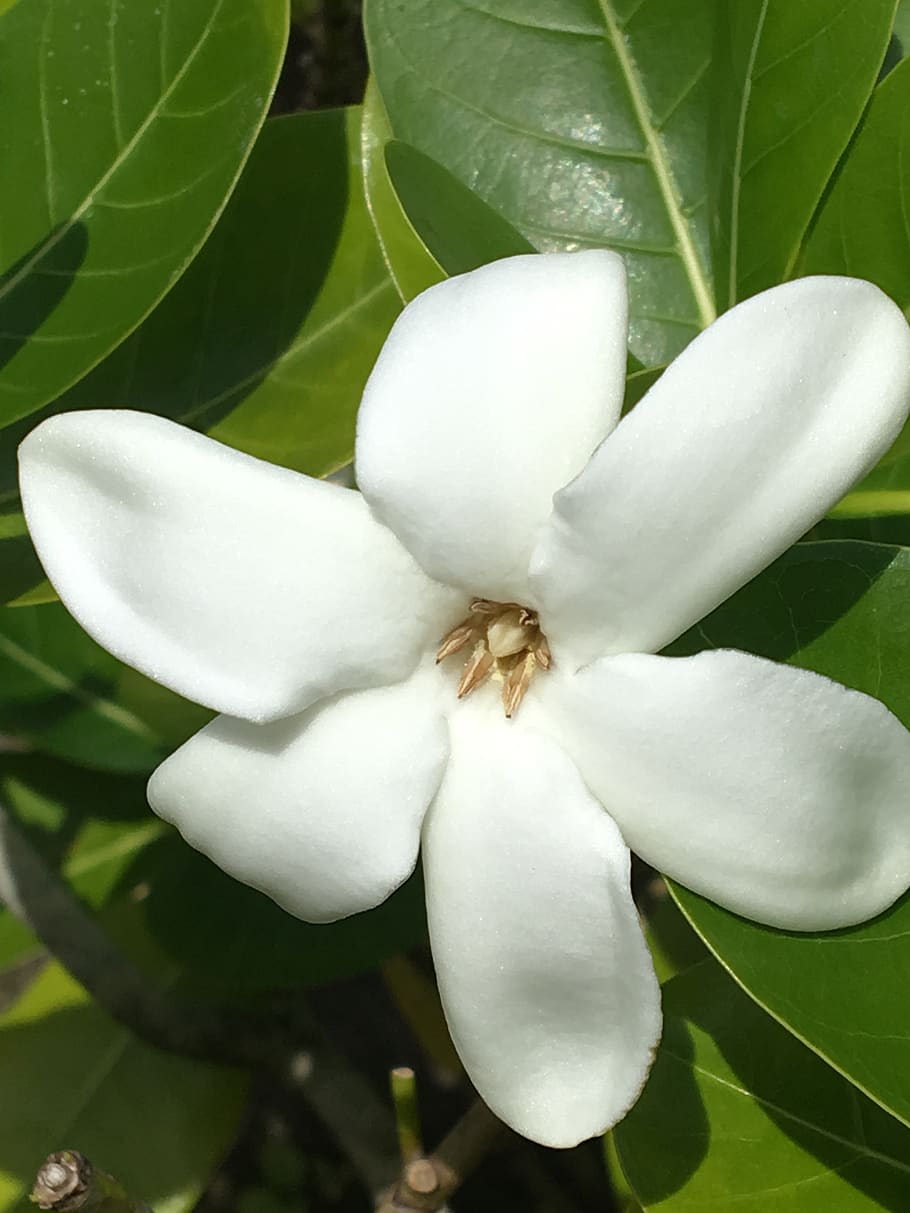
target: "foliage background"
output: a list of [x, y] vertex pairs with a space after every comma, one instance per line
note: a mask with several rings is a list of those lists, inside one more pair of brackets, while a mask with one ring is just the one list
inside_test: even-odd
[[[182, 6], [100, 6], [92, 0], [3, 0], [0, 11], [0, 516], [0, 805], [8, 823], [79, 898], [123, 957], [158, 988], [231, 1017], [240, 1038], [264, 1017], [308, 1053], [296, 1082], [162, 1053], [114, 1020], [46, 949], [66, 957], [70, 941], [23, 875], [20, 914], [0, 911], [0, 1209], [19, 1208], [42, 1155], [67, 1144], [86, 1150], [157, 1209], [324, 1210], [365, 1209], [364, 1156], [395, 1152], [383, 1090], [389, 1066], [408, 1060], [419, 1068], [427, 1140], [439, 1138], [469, 1099], [439, 1013], [425, 941], [419, 874], [377, 912], [329, 927], [307, 927], [222, 874], [147, 812], [143, 782], [157, 761], [203, 722], [206, 714], [121, 666], [79, 631], [46, 584], [25, 532], [15, 482], [15, 446], [39, 418], [61, 409], [124, 406], [158, 411], [254, 454], [317, 476], [349, 462], [359, 391], [401, 303], [441, 277], [513, 252], [605, 245], [626, 255], [632, 287], [628, 407], [717, 310], [785, 278], [812, 272], [864, 275], [910, 308], [910, 65], [910, 5], [876, 0], [371, 0], [365, 18], [350, 0], [297, 0], [288, 37], [284, 0], [183, 0]], [[816, 938], [751, 925], [639, 868], [635, 880], [664, 986], [667, 1030], [651, 1083], [613, 1139], [561, 1155], [515, 1141], [460, 1194], [463, 1209], [578, 1209], [856, 1211], [910, 1208], [910, 901], [868, 925]], [[808, 538], [673, 646], [675, 653], [731, 645], [817, 670], [879, 697], [909, 725], [910, 439], [905, 432], [877, 469]]]

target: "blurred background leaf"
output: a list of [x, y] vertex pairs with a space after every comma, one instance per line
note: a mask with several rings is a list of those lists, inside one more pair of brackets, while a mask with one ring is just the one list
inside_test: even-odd
[[[311, 925], [292, 917], [264, 895], [227, 876], [151, 812], [145, 798], [146, 777], [91, 771], [35, 753], [0, 755], [0, 799], [49, 866], [61, 873], [94, 912], [127, 955], [157, 978], [180, 976], [181, 986], [225, 1003], [245, 1002], [276, 989], [317, 985], [361, 972], [424, 940], [426, 931], [422, 884], [419, 872], [379, 908], [329, 925]], [[0, 971], [41, 952], [31, 933], [0, 907]]]
[[141, 1043], [92, 1004], [86, 993], [59, 965], [51, 963], [0, 1023], [0, 1210], [30, 1209], [26, 1198], [39, 1165], [49, 1150], [76, 1146], [100, 1167], [113, 1174], [136, 1198], [150, 1202], [158, 1213], [180, 1213], [193, 1207], [236, 1132], [245, 1101], [247, 1081], [243, 1074], [166, 1054]]
[[92, 767], [117, 771], [148, 771], [165, 756], [165, 744], [141, 717], [118, 702], [117, 682], [123, 666], [91, 640], [59, 603], [44, 606], [0, 609], [0, 730], [21, 741], [39, 745], [49, 753]]

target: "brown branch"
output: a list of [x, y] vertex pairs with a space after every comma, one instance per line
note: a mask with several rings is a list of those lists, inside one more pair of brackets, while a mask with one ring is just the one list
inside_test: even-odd
[[62, 877], [49, 868], [7, 810], [0, 803], [0, 901], [25, 924], [110, 1016], [154, 1047], [210, 1062], [270, 1070], [281, 1082], [297, 1087], [337, 1139], [372, 1194], [386, 1187], [399, 1169], [395, 1130], [387, 1108], [366, 1079], [331, 1044], [296, 994], [290, 1004], [275, 1003], [266, 1014], [256, 1015], [188, 1002], [163, 991], [120, 951]]
[[39, 1170], [29, 1199], [43, 1210], [51, 1210], [55, 1213], [152, 1213], [148, 1206], [132, 1197], [117, 1180], [95, 1167], [85, 1155], [73, 1150], [66, 1150], [50, 1154]]
[[249, 1018], [225, 1014], [221, 1009], [184, 1001], [162, 991], [120, 951], [64, 879], [49, 867], [6, 809], [0, 803], [0, 900], [92, 995], [107, 1013], [153, 1045], [184, 1055], [231, 1064], [261, 1063], [274, 1035], [251, 1033]]
[[478, 1098], [431, 1155], [404, 1164], [398, 1183], [382, 1195], [377, 1205], [377, 1213], [434, 1213], [443, 1209], [448, 1199], [461, 1185], [491, 1151], [504, 1140], [510, 1131]]

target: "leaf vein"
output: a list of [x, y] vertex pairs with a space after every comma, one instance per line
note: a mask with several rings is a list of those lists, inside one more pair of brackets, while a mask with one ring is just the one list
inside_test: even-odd
[[130, 140], [68, 219], [49, 236], [22, 265], [17, 273], [6, 281], [0, 292], [0, 300], [9, 293], [25, 279], [37, 262], [62, 240], [97, 200], [97, 196], [107, 185], [159, 115], [168, 98], [189, 70], [209, 36], [225, 1], [217, 0], [202, 33], [171, 82], [155, 103]]

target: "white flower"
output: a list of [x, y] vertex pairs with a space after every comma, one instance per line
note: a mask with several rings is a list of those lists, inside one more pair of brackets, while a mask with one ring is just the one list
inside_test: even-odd
[[[110, 651], [176, 691], [224, 713], [158, 768], [148, 790], [154, 808], [224, 868], [307, 920], [327, 921], [376, 905], [409, 875], [422, 837], [431, 942], [449, 1028], [470, 1077], [492, 1109], [523, 1135], [567, 1147], [614, 1124], [637, 1098], [660, 1033], [659, 991], [629, 891], [629, 847], [689, 887], [760, 922], [808, 931], [852, 924], [885, 909], [910, 883], [910, 734], [880, 703], [814, 674], [728, 650], [675, 659], [654, 655], [796, 541], [885, 451], [904, 422], [910, 388], [910, 332], [900, 311], [870, 284], [839, 278], [800, 279], [740, 304], [695, 340], [621, 424], [627, 299], [621, 260], [606, 252], [510, 258], [430, 289], [403, 312], [381, 353], [361, 406], [357, 444], [359, 493], [265, 464], [152, 415], [114, 411], [61, 414], [41, 424], [21, 447], [22, 490], [29, 527], [49, 577], [74, 616]], [[455, 693], [490, 668], [491, 677], [460, 702]], [[466, 646], [434, 667], [437, 648]]]

